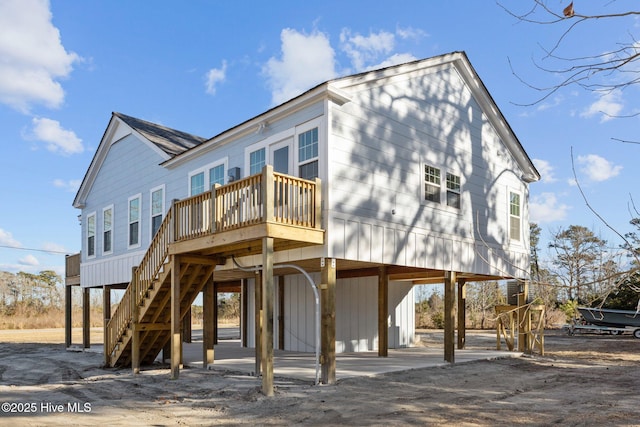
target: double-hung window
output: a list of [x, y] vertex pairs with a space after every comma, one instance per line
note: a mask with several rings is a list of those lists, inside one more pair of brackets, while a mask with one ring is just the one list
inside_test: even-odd
[[140, 245], [140, 237], [141, 229], [140, 224], [141, 212], [141, 195], [137, 195], [129, 198], [128, 203], [128, 243], [129, 247], [136, 247]]
[[510, 239], [516, 241], [520, 241], [521, 237], [521, 201], [520, 194], [515, 192], [509, 192], [509, 231]]
[[97, 214], [93, 213], [87, 216], [87, 257], [96, 257], [96, 215]]
[[194, 196], [209, 190], [213, 186], [216, 184], [224, 185], [225, 183], [227, 164], [227, 158], [223, 158], [222, 160], [212, 163], [193, 171], [189, 173], [189, 195]]
[[103, 231], [102, 229], [103, 237], [103, 254], [107, 254], [112, 253], [113, 249], [112, 245], [113, 215], [113, 205], [103, 209]]
[[452, 208], [460, 209], [460, 198], [461, 200], [460, 191], [460, 177], [456, 175], [446, 172], [446, 187], [447, 191], [446, 195], [447, 199], [447, 206], [454, 207]]
[[221, 164], [216, 166], [209, 169], [209, 187], [216, 185], [214, 184], [224, 185], [225, 181], [225, 165]]
[[298, 154], [299, 176], [300, 178], [312, 180], [318, 177], [318, 128], [316, 127], [298, 135]]
[[266, 148], [264, 147], [249, 153], [249, 175], [253, 175], [261, 172], [262, 168], [266, 165]]
[[190, 195], [192, 196], [203, 193], [205, 190], [205, 176], [204, 172], [200, 172], [196, 174], [190, 176]]
[[441, 180], [440, 169], [428, 165], [424, 165], [424, 199], [433, 202], [440, 203], [441, 184]]
[[162, 223], [163, 218], [164, 206], [164, 186], [162, 186], [151, 190], [151, 238], [153, 238], [159, 229]]

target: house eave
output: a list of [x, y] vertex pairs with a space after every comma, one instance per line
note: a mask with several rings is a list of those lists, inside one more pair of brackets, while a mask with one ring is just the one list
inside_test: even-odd
[[270, 122], [274, 122], [299, 111], [313, 104], [327, 99], [339, 105], [343, 105], [351, 100], [349, 94], [342, 90], [333, 86], [330, 82], [325, 82], [298, 96], [215, 136], [203, 143], [160, 164], [169, 169], [185, 164], [192, 159], [210, 151], [220, 146], [238, 139], [246, 135], [259, 132], [262, 128]]

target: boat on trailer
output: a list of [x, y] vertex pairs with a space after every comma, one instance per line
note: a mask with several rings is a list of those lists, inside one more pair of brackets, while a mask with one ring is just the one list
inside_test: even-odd
[[581, 313], [583, 320], [582, 324], [574, 324], [569, 327], [569, 332], [572, 336], [576, 330], [586, 330], [608, 332], [616, 334], [621, 334], [627, 332], [631, 332], [635, 338], [640, 339], [640, 311], [597, 308], [582, 307], [578, 307], [578, 311]]

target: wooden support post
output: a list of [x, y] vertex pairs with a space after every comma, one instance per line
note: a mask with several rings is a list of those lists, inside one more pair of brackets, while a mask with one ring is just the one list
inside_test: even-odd
[[132, 336], [131, 345], [131, 362], [133, 374], [138, 374], [140, 371], [140, 333], [138, 323], [139, 325], [139, 307], [137, 302], [138, 296], [138, 287], [137, 285], [138, 281], [136, 275], [136, 269], [134, 268], [132, 272], [132, 278], [130, 283], [131, 301], [130, 299], [132, 320], [131, 323]]
[[263, 238], [262, 249], [262, 320], [261, 348], [262, 354], [261, 360], [262, 362], [262, 391], [265, 396], [274, 396], [274, 391], [273, 384], [274, 380], [273, 365], [274, 359], [273, 336], [274, 294], [273, 259], [273, 247], [274, 239], [270, 237]]
[[103, 332], [104, 332], [103, 344], [104, 352], [104, 360], [105, 366], [110, 366], [110, 357], [108, 352], [110, 345], [109, 336], [109, 332], [107, 326], [111, 318], [111, 287], [106, 284], [103, 288], [103, 302], [104, 324]]
[[335, 314], [336, 280], [336, 266], [335, 259], [323, 259], [321, 263], [321, 283], [320, 287], [321, 291], [321, 344], [321, 382], [324, 384], [335, 384], [336, 380], [336, 356], [335, 349], [336, 331]]
[[171, 379], [178, 379], [180, 367], [182, 350], [181, 338], [180, 299], [180, 256], [174, 255], [171, 261], [171, 344]]
[[531, 353], [531, 345], [530, 341], [531, 335], [531, 312], [526, 305], [528, 298], [528, 281], [521, 281], [521, 292], [518, 293], [518, 316], [518, 351], [527, 353]]
[[72, 286], [68, 285], [65, 285], [65, 345], [68, 349], [72, 344]]
[[262, 325], [261, 321], [263, 316], [261, 315], [262, 309], [262, 276], [261, 272], [258, 272], [255, 277], [254, 292], [254, 334], [255, 356], [255, 376], [261, 376], [261, 358], [262, 354], [261, 347]]
[[241, 279], [241, 302], [242, 306], [240, 323], [241, 321], [241, 345], [246, 348], [248, 345], [248, 288], [248, 283], [246, 279]]
[[277, 315], [278, 323], [278, 350], [284, 350], [285, 346], [285, 321], [284, 323], [285, 315], [285, 310], [284, 306], [285, 302], [284, 294], [285, 290], [285, 276], [278, 276], [278, 317]]
[[454, 338], [455, 332], [455, 312], [454, 308], [455, 298], [455, 291], [456, 273], [452, 271], [445, 271], [444, 296], [444, 359], [446, 362], [453, 363], [455, 362]]
[[388, 322], [388, 288], [389, 282], [386, 265], [379, 268], [378, 279], [378, 357], [388, 357], [388, 331], [389, 327]]
[[182, 319], [182, 339], [184, 343], [192, 343], [192, 311], [191, 307], [188, 307], [185, 315]]
[[215, 319], [214, 312], [214, 297], [215, 293], [213, 280], [209, 280], [206, 284], [203, 291], [203, 366], [206, 370], [208, 365], [214, 363], [214, 323]]
[[213, 299], [212, 303], [213, 315], [213, 344], [216, 345], [218, 344], [218, 319], [219, 321], [218, 314], [219, 316], [218, 309], [218, 295], [217, 286], [214, 281], [213, 288]]
[[459, 279], [458, 282], [457, 305], [457, 349], [464, 349], [466, 341], [466, 279]]
[[90, 348], [90, 330], [91, 326], [90, 321], [90, 288], [86, 287], [82, 288], [83, 294], [83, 308], [83, 319], [82, 323], [83, 333], [83, 348]]

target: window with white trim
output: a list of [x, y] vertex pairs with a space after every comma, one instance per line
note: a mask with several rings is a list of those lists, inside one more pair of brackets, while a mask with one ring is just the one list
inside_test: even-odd
[[87, 215], [87, 257], [96, 257], [96, 216], [95, 212]]
[[520, 241], [521, 237], [521, 198], [519, 193], [513, 192], [509, 192], [509, 234], [511, 240]]
[[460, 209], [460, 201], [461, 197], [460, 192], [461, 187], [460, 182], [460, 177], [451, 173], [447, 172], [446, 175], [446, 196], [447, 206], [454, 207], [452, 208]]
[[165, 199], [164, 198], [164, 186], [160, 186], [151, 190], [151, 197], [150, 195], [151, 203], [151, 240], [155, 236], [161, 225], [163, 220], [164, 206]]
[[312, 180], [318, 177], [318, 128], [316, 127], [298, 135], [298, 154], [299, 176], [301, 178]]
[[112, 240], [113, 234], [113, 207], [112, 205], [103, 209], [103, 225], [102, 229], [103, 239], [103, 254], [108, 254], [112, 253], [113, 249], [113, 244]]
[[141, 229], [140, 224], [141, 214], [141, 196], [140, 194], [130, 197], [128, 201], [128, 244], [129, 248], [134, 247], [140, 246], [141, 236]]
[[249, 153], [249, 175], [253, 175], [261, 172], [262, 168], [266, 165], [266, 148], [264, 147]]
[[206, 165], [189, 173], [189, 195], [192, 196], [197, 195], [209, 190], [213, 185], [217, 184], [224, 185], [226, 181], [226, 174], [228, 158], [226, 157], [221, 160]]
[[216, 184], [223, 185], [225, 184], [225, 164], [220, 164], [209, 169], [209, 189]]
[[204, 171], [190, 176], [190, 196], [192, 196], [203, 193], [205, 190], [205, 176]]
[[424, 200], [440, 203], [441, 184], [441, 180], [440, 169], [428, 165], [424, 165]]

